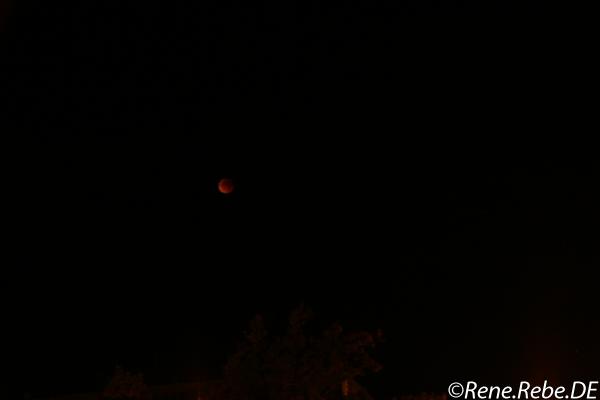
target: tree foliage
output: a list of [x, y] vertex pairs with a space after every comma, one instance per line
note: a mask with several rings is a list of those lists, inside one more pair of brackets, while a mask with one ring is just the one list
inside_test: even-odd
[[103, 393], [103, 398], [107, 400], [150, 400], [151, 394], [148, 388], [144, 382], [143, 374], [135, 374], [125, 370], [121, 367], [116, 367], [114, 374]]
[[286, 331], [280, 336], [268, 334], [263, 320], [259, 315], [252, 321], [237, 351], [226, 364], [224, 398], [232, 400], [331, 400], [344, 398], [351, 399], [370, 399], [367, 391], [359, 385], [356, 379], [369, 372], [376, 372], [382, 367], [371, 356], [370, 351], [380, 339], [380, 335], [367, 332], [347, 332], [337, 323], [317, 334], [309, 334], [307, 327], [312, 315], [305, 307], [299, 307], [291, 313]]

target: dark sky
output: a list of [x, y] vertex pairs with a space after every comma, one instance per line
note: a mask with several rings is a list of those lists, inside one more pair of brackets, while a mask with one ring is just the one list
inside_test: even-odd
[[[250, 317], [260, 311], [278, 325], [293, 306], [305, 301], [323, 321], [339, 320], [351, 328], [382, 328], [388, 338], [378, 354], [386, 369], [370, 383], [381, 394], [444, 390], [449, 382], [476, 378], [492, 382], [541, 377], [563, 380], [597, 373], [600, 356], [597, 290], [598, 163], [582, 156], [575, 162], [560, 153], [526, 149], [525, 139], [505, 144], [509, 134], [573, 132], [585, 125], [582, 115], [591, 108], [574, 89], [584, 85], [588, 54], [577, 33], [540, 4], [460, 2], [345, 2], [325, 7], [313, 2], [220, 3], [88, 2], [59, 5], [24, 0], [12, 8], [2, 36], [4, 98], [8, 100], [6, 126], [27, 133], [24, 149], [10, 172], [17, 183], [15, 207], [19, 316], [22, 331], [23, 391], [43, 395], [100, 389], [116, 364], [144, 372], [151, 384], [215, 377]], [[217, 193], [216, 184], [224, 176], [236, 180], [236, 191], [228, 197]]]

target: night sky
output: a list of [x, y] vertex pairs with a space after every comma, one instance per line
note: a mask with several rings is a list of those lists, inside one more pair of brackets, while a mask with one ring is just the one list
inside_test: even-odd
[[[40, 396], [101, 390], [116, 364], [143, 373], [150, 384], [195, 381], [216, 377], [252, 315], [263, 313], [276, 329], [294, 306], [304, 303], [316, 312], [319, 324], [337, 320], [349, 328], [382, 329], [387, 340], [376, 353], [385, 370], [366, 380], [374, 392], [386, 395], [445, 390], [449, 382], [476, 379], [492, 383], [545, 377], [558, 381], [598, 376], [600, 355], [597, 289], [600, 171], [597, 160], [544, 149], [548, 137], [530, 149], [527, 134], [575, 133], [587, 126], [582, 115], [591, 109], [584, 97], [590, 53], [570, 17], [539, 2], [521, 4], [467, 1], [339, 2], [326, 6], [313, 2], [115, 2], [38, 2], [0, 2], [3, 98], [6, 102], [3, 126], [24, 134], [25, 145], [8, 173], [16, 183], [13, 238], [18, 256], [13, 258], [22, 370], [21, 392]], [[218, 192], [218, 181], [232, 178], [236, 190], [228, 196]]]

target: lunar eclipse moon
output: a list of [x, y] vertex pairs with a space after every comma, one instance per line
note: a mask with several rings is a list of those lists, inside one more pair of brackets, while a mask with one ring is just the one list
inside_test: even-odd
[[225, 194], [231, 194], [234, 190], [234, 184], [232, 180], [227, 178], [224, 178], [219, 181], [218, 185], [218, 189], [220, 193]]

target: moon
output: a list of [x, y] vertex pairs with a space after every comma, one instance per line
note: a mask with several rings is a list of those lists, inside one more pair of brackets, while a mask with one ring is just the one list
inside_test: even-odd
[[228, 178], [224, 178], [219, 181], [218, 185], [218, 189], [220, 193], [225, 194], [231, 194], [234, 190], [235, 189], [233, 180], [232, 180]]

